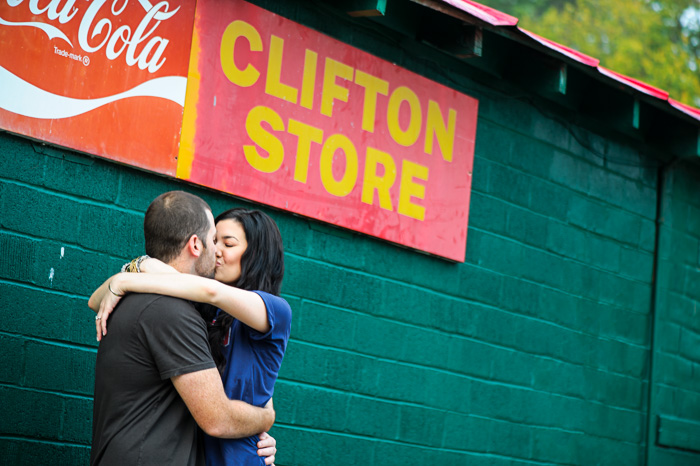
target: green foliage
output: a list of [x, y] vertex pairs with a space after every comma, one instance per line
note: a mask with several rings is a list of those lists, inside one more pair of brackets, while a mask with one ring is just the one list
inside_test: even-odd
[[485, 4], [520, 18], [519, 26], [599, 59], [602, 66], [668, 91], [671, 97], [691, 105], [700, 106], [700, 74], [696, 71], [700, 58], [700, 11], [695, 0], [662, 0], [658, 1], [638, 0], [539, 0], [528, 2], [519, 2], [512, 0], [484, 0]]

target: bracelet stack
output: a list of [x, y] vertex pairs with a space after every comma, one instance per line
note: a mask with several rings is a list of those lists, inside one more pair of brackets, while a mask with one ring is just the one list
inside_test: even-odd
[[139, 273], [141, 272], [140, 267], [143, 261], [150, 258], [148, 255], [143, 255], [136, 258], [131, 261], [124, 264], [121, 269], [121, 272], [132, 272]]

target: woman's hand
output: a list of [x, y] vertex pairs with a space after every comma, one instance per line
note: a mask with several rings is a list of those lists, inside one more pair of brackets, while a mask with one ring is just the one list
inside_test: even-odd
[[274, 466], [275, 455], [277, 450], [276, 447], [276, 440], [266, 432], [264, 432], [259, 435], [259, 441], [257, 444], [258, 451], [257, 452], [260, 457], [265, 457], [265, 464]]
[[108, 284], [109, 292], [105, 293], [100, 303], [99, 310], [96, 316], [96, 321], [97, 341], [101, 341], [102, 337], [107, 334], [107, 320], [114, 309], [125, 293], [119, 288], [119, 275], [115, 275]]

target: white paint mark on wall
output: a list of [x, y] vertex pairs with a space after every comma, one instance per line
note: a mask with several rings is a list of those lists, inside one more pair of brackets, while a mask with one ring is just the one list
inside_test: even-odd
[[64, 247], [61, 247], [61, 253], [60, 258], [62, 259], [64, 256]]
[[50, 271], [49, 276], [49, 280], [51, 283], [51, 287], [53, 284], [54, 272], [54, 268], [51, 268]]

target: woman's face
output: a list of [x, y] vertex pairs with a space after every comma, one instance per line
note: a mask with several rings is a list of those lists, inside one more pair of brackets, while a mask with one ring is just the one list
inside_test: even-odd
[[229, 219], [219, 221], [216, 225], [216, 247], [217, 251], [216, 258], [216, 265], [215, 280], [229, 284], [239, 279], [241, 272], [241, 258], [247, 247], [247, 242], [245, 232], [241, 224], [235, 220]]

